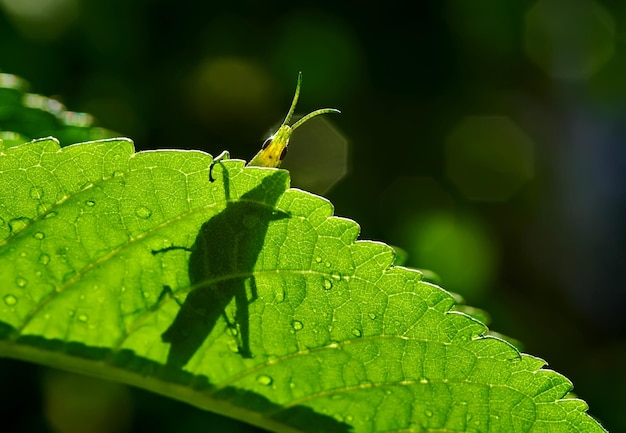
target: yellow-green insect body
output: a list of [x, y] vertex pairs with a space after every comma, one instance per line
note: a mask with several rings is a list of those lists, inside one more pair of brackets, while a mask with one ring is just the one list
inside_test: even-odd
[[278, 167], [286, 155], [289, 140], [294, 130], [308, 120], [318, 115], [328, 113], [340, 113], [339, 110], [328, 108], [316, 110], [310, 113], [299, 120], [292, 126], [288, 124], [294, 112], [299, 95], [301, 83], [301, 72], [298, 76], [296, 91], [290, 108], [284, 121], [275, 134], [268, 138], [263, 144], [261, 149], [250, 161], [247, 165], [250, 166], [273, 167]]

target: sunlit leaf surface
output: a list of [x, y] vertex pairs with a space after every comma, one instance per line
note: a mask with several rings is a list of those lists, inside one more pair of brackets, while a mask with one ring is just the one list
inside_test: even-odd
[[130, 141], [123, 139], [86, 143], [62, 148], [50, 138], [2, 150], [0, 160], [0, 354], [132, 384], [277, 432], [604, 432], [586, 412], [587, 405], [579, 399], [564, 399], [572, 385], [565, 377], [544, 368], [544, 360], [520, 353], [502, 340], [487, 336], [486, 326], [462, 312], [451, 310], [455, 301], [444, 289], [422, 281], [420, 272], [395, 266], [393, 249], [381, 243], [356, 240], [360, 227], [350, 220], [334, 217], [332, 205], [324, 199], [289, 187], [287, 171], [245, 167], [242, 161], [226, 161], [213, 166], [214, 183], [209, 181], [210, 156], [200, 152], [171, 151], [135, 152]]

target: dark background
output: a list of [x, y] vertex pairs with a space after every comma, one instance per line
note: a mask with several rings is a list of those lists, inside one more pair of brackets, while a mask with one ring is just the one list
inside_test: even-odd
[[[611, 431], [626, 431], [626, 324], [625, 305], [626, 173], [626, 2], [575, 0], [439, 0], [350, 4], [334, 1], [301, 2], [114, 0], [0, 0], [0, 71], [19, 75], [31, 83], [30, 91], [59, 98], [69, 109], [92, 113], [101, 125], [133, 139], [138, 149], [170, 148], [201, 149], [215, 155], [227, 148], [233, 157], [251, 159], [271, 126], [282, 120], [290, 104], [298, 70], [304, 75], [298, 111], [302, 114], [328, 105], [343, 111], [306, 124], [294, 134], [287, 159], [294, 174], [304, 173], [296, 186], [348, 173], [325, 194], [336, 205], [336, 214], [356, 220], [362, 227], [361, 238], [386, 241], [408, 252], [407, 266], [430, 269], [439, 275], [442, 286], [463, 295], [468, 304], [487, 310], [493, 318], [491, 328], [521, 341], [526, 352], [548, 360], [550, 367], [573, 380], [576, 393], [590, 404], [590, 412]], [[139, 390], [83, 379], [4, 359], [0, 364], [0, 412], [13, 431], [112, 432], [147, 431], [256, 431], [248, 427]], [[298, 158], [299, 149], [311, 148], [322, 159], [312, 171], [311, 155]], [[84, 426], [66, 406], [88, 416]], [[339, 158], [347, 142], [348, 161]], [[324, 133], [324, 144], [311, 140]]]

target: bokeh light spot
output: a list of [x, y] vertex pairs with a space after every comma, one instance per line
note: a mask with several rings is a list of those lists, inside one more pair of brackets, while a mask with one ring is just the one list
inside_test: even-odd
[[211, 125], [221, 124], [232, 125], [257, 125], [258, 113], [267, 111], [272, 100], [273, 85], [271, 80], [263, 69], [251, 62], [241, 58], [233, 57], [209, 59], [200, 65], [191, 76], [189, 81], [188, 94], [197, 115]]
[[289, 152], [281, 167], [290, 170], [292, 185], [315, 193], [322, 194], [326, 192], [348, 173], [348, 139], [332, 125], [330, 120], [322, 117], [317, 117], [306, 122], [294, 132], [289, 145]]
[[530, 138], [509, 119], [503, 116], [468, 116], [453, 129], [446, 140], [446, 174], [459, 191], [468, 199], [478, 201], [504, 201], [508, 199], [533, 177], [534, 168], [533, 157], [533, 144]]
[[12, 20], [23, 35], [32, 39], [53, 39], [57, 37], [68, 28], [69, 24], [78, 16], [78, 0], [0, 0], [0, 6]]
[[526, 13], [524, 34], [526, 54], [547, 73], [553, 77], [569, 80], [579, 80], [588, 78], [604, 65], [614, 54], [615, 21], [608, 11], [594, 0], [540, 0]]
[[451, 213], [433, 213], [427, 217], [416, 219], [411, 227], [407, 227], [407, 233], [410, 233], [409, 262], [420, 268], [431, 270], [441, 277], [442, 283], [446, 289], [456, 292], [470, 299], [476, 300], [484, 295], [492, 283], [497, 263], [497, 253], [494, 245], [484, 228], [476, 221], [465, 218], [457, 218]]

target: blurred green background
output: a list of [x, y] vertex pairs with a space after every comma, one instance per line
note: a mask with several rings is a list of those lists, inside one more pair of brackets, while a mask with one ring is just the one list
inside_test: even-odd
[[[363, 239], [383, 240], [408, 252], [408, 266], [434, 270], [444, 288], [460, 293], [469, 304], [487, 310], [492, 316], [491, 328], [522, 341], [526, 352], [543, 358], [574, 382], [576, 393], [590, 404], [590, 412], [612, 432], [626, 431], [626, 287], [620, 275], [626, 266], [626, 32], [626, 2], [581, 0], [430, 0], [354, 6], [334, 1], [307, 2], [112, 0], [0, 0], [0, 72], [16, 74], [30, 82], [30, 91], [60, 99], [69, 109], [93, 114], [100, 125], [134, 139], [137, 149], [171, 148], [202, 149], [214, 155], [227, 148], [235, 158], [251, 159], [272, 127], [282, 120], [291, 102], [298, 70], [304, 73], [298, 113], [324, 107], [337, 107], [343, 113], [310, 121], [293, 135], [288, 160], [296, 185], [325, 192], [335, 205], [337, 214], [360, 222]], [[260, 431], [139, 390], [64, 374], [9, 360], [0, 360], [0, 414], [7, 432], [139, 432]]]

